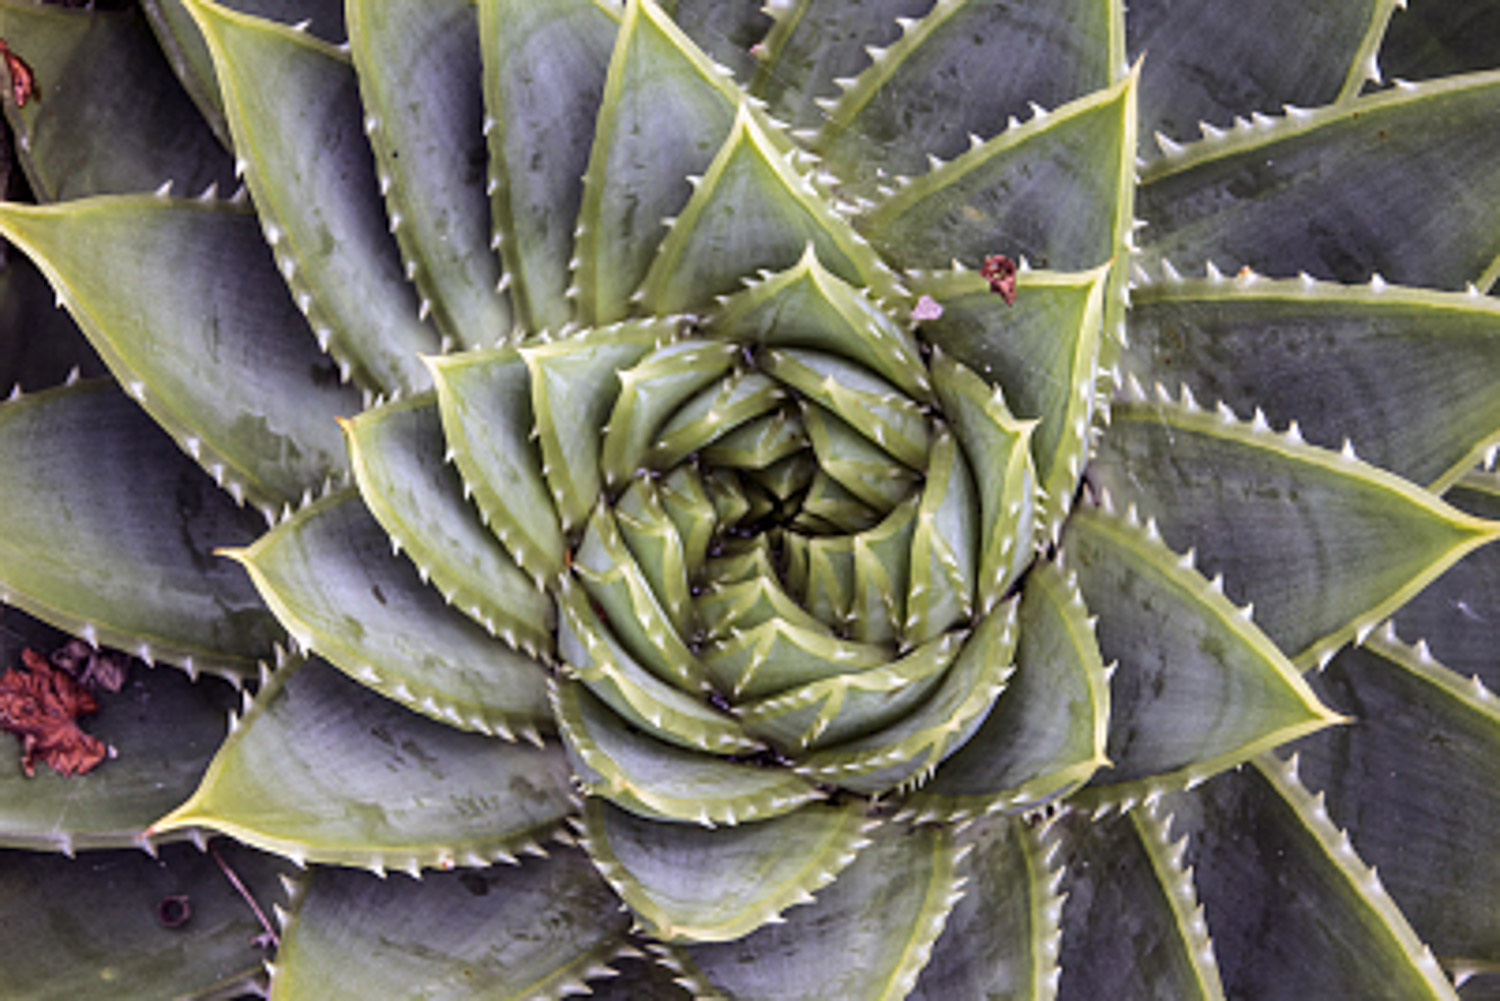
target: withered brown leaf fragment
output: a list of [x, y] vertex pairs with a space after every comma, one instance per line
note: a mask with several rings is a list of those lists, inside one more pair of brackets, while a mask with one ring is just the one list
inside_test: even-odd
[[0, 58], [4, 61], [10, 76], [13, 96], [17, 107], [24, 107], [35, 91], [35, 76], [29, 65], [11, 50], [4, 40], [0, 38]]
[[26, 648], [21, 654], [25, 670], [9, 669], [0, 677], [0, 728], [19, 736], [22, 741], [22, 766], [28, 778], [33, 775], [38, 758], [60, 774], [67, 776], [83, 774], [98, 765], [109, 753], [103, 742], [83, 731], [77, 724], [77, 718], [99, 709], [96, 700], [72, 677], [56, 668], [42, 655]]
[[1007, 255], [995, 254], [986, 258], [980, 270], [981, 276], [987, 280], [993, 292], [1001, 296], [1008, 306], [1014, 305], [1017, 293], [1017, 265]]

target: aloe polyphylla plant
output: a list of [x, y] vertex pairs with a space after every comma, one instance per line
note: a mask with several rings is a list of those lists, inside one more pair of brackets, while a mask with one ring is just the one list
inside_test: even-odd
[[33, 261], [78, 329], [31, 308], [42, 285], [17, 254], [2, 277], [21, 392], [0, 408], [0, 578], [8, 611], [7, 660], [51, 627], [150, 661], [83, 721], [113, 752], [83, 776], [0, 767], [0, 967], [23, 997], [202, 996], [268, 988], [272, 997], [549, 997], [590, 990], [632, 998], [1480, 997], [1500, 970], [1500, 708], [1494, 697], [1500, 483], [1483, 458], [1500, 440], [1500, 152], [1499, 4], [1200, 2], [1190, 11], [1104, 1], [356, 0], [310, 4], [149, 0], [141, 11], [74, 12], [8, 0], [0, 33], [34, 81], [5, 108], [36, 204], [0, 205], [0, 232]]

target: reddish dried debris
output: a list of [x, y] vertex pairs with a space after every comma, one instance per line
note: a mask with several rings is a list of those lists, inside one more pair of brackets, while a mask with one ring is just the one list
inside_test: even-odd
[[980, 270], [981, 276], [987, 280], [992, 291], [1001, 296], [1008, 306], [1014, 305], [1017, 293], [1017, 264], [1003, 253], [987, 256]]
[[97, 649], [86, 642], [75, 638], [51, 653], [50, 658], [52, 665], [63, 670], [91, 692], [103, 690], [113, 693], [121, 690], [128, 676], [131, 659], [129, 655], [117, 650]]
[[35, 91], [35, 78], [34, 73], [27, 63], [12, 51], [4, 40], [0, 38], [0, 59], [3, 59], [9, 73], [13, 97], [17, 107], [25, 107]]
[[0, 676], [0, 728], [19, 736], [22, 741], [22, 766], [27, 777], [34, 776], [36, 760], [40, 759], [58, 773], [68, 776], [86, 773], [108, 757], [109, 749], [103, 742], [83, 731], [77, 724], [77, 719], [98, 709], [98, 702], [81, 684], [68, 674], [56, 668], [42, 655], [28, 649], [21, 652], [25, 671], [12, 668]]

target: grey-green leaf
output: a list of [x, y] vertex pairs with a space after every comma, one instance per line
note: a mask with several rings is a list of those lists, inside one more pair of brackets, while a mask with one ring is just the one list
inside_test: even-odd
[[1396, 88], [1314, 111], [1299, 110], [1185, 148], [1152, 164], [1144, 173], [1136, 210], [1147, 223], [1143, 256], [1149, 261], [1166, 258], [1179, 267], [1198, 268], [1207, 260], [1228, 273], [1245, 266], [1272, 277], [1291, 277], [1303, 270], [1317, 278], [1363, 283], [1376, 274], [1396, 283], [1460, 290], [1486, 275], [1500, 250], [1500, 206], [1454, 198], [1451, 192], [1491, 190], [1500, 182], [1500, 137], [1488, 126], [1500, 87], [1500, 73], [1491, 72]]
[[185, 803], [156, 823], [154, 831], [206, 826], [296, 860], [364, 866], [376, 871], [481, 865], [508, 858], [553, 834], [574, 805], [566, 758], [559, 745], [511, 743], [433, 722], [357, 684], [318, 660], [297, 660], [282, 665], [272, 674], [213, 761], [199, 787]]
[[169, 660], [189, 668], [249, 675], [282, 634], [241, 571], [211, 554], [215, 546], [247, 544], [265, 527], [261, 517], [237, 506], [130, 400], [107, 383], [89, 382], [20, 398], [0, 406], [0, 505], [14, 529], [0, 540], [0, 580], [4, 600], [70, 632], [138, 654]]
[[418, 320], [418, 299], [407, 284], [397, 248], [388, 231], [399, 221], [385, 218], [369, 144], [365, 139], [357, 80], [345, 54], [307, 35], [274, 23], [242, 15], [205, 0], [184, 0], [210, 45], [239, 159], [278, 265], [310, 319], [319, 340], [369, 387], [388, 391], [424, 388], [430, 381], [416, 354], [437, 348], [437, 335]]
[[421, 713], [454, 726], [509, 736], [515, 730], [534, 737], [537, 727], [549, 725], [544, 669], [538, 661], [492, 636], [486, 629], [447, 604], [437, 590], [426, 585], [418, 567], [393, 552], [389, 538], [353, 491], [342, 491], [300, 510], [247, 548], [225, 552], [245, 566], [266, 601], [302, 648], [315, 650], [353, 678]]
[[348, 471], [335, 423], [335, 417], [359, 411], [359, 393], [339, 384], [277, 273], [251, 213], [223, 202], [174, 201], [148, 196], [117, 196], [44, 207], [0, 205], [0, 231], [25, 248], [48, 276], [58, 294], [125, 390], [231, 493], [270, 512]]
[[472, 0], [368, 0], [347, 4], [349, 43], [366, 112], [365, 126], [375, 152], [377, 174], [406, 269], [420, 296], [419, 314], [429, 314], [446, 342], [467, 347], [487, 346], [510, 334], [512, 323], [507, 301], [496, 291], [501, 277], [500, 263], [490, 245], [483, 128], [485, 112], [481, 84], [479, 23]]
[[196, 195], [211, 185], [233, 190], [232, 161], [201, 117], [163, 57], [147, 24], [137, 11], [77, 11], [10, 0], [0, 6], [0, 35], [35, 74], [36, 91], [23, 109], [8, 99], [4, 108], [20, 149], [20, 158], [37, 198], [47, 201], [101, 194], [150, 191], [171, 180], [182, 194]]
[[[97, 852], [79, 860], [14, 851], [0, 851], [0, 920], [8, 931], [0, 940], [0, 966], [5, 969], [7, 994], [30, 1001], [115, 1001], [123, 997], [223, 998], [262, 992], [266, 949], [256, 941], [266, 931], [220, 867], [221, 858], [266, 913], [282, 897], [278, 880], [293, 871], [292, 863], [242, 847], [215, 841], [209, 855], [187, 844], [165, 846], [156, 859], [136, 850]], [[187, 921], [174, 926], [163, 920], [186, 909]]]
[[553, 848], [545, 858], [527, 859], [523, 865], [427, 875], [421, 880], [385, 879], [347, 870], [319, 869], [300, 890], [273, 972], [270, 997], [284, 1001], [312, 997], [341, 1001], [375, 997], [418, 997], [432, 1001], [458, 1001], [480, 997], [490, 1001], [525, 1001], [575, 993], [622, 951], [628, 951], [628, 920], [608, 888], [577, 849]]

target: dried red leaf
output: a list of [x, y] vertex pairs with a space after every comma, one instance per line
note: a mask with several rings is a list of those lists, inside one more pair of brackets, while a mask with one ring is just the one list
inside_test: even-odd
[[987, 280], [993, 292], [1001, 296], [1008, 306], [1013, 305], [1017, 294], [1017, 264], [1004, 254], [996, 254], [986, 258], [980, 270], [980, 275]]
[[25, 107], [35, 90], [35, 76], [29, 65], [11, 50], [4, 40], [0, 38], [0, 59], [4, 60], [10, 77], [13, 96], [17, 107]]
[[77, 724], [78, 717], [97, 711], [97, 701], [71, 676], [57, 669], [43, 656], [28, 649], [21, 653], [26, 670], [8, 669], [0, 679], [0, 728], [19, 736], [22, 741], [22, 766], [28, 777], [33, 775], [38, 758], [62, 775], [83, 774], [98, 765], [109, 753], [103, 742], [83, 731]]

